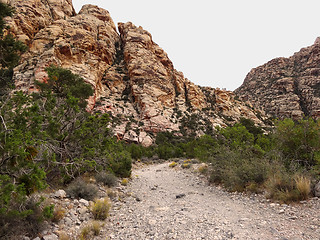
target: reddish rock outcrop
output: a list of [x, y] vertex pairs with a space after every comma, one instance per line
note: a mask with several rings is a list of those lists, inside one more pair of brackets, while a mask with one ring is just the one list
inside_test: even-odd
[[188, 131], [192, 129], [198, 135], [204, 134], [207, 128], [231, 124], [243, 117], [251, 118], [258, 124], [263, 125], [262, 118], [258, 118], [259, 114], [251, 107], [237, 100], [232, 92], [213, 88], [202, 88], [192, 83], [176, 70], [168, 56], [153, 40], [151, 34], [141, 27], [137, 27], [130, 22], [118, 24], [118, 32], [108, 11], [93, 5], [85, 5], [77, 15], [75, 13], [70, 0], [50, 0], [46, 1], [34, 0], [25, 1], [19, 0], [7, 0], [16, 10], [16, 14], [11, 18], [7, 18], [11, 33], [26, 42], [30, 49], [22, 57], [21, 64], [14, 69], [14, 78], [17, 88], [28, 92], [37, 91], [34, 87], [34, 80], [42, 81], [47, 78], [45, 68], [53, 64], [69, 69], [74, 73], [79, 75], [95, 89], [95, 95], [89, 99], [89, 111], [98, 111], [110, 113], [112, 120], [110, 126], [118, 138], [136, 142], [150, 146], [156, 133], [162, 131]]
[[276, 58], [263, 65], [251, 70], [246, 77], [243, 84], [235, 92], [244, 100], [249, 100], [255, 106], [263, 107], [266, 113], [280, 118], [289, 117], [299, 119], [305, 116], [310, 116], [316, 118], [320, 118], [320, 41], [318, 38], [312, 46], [302, 49], [289, 58]]

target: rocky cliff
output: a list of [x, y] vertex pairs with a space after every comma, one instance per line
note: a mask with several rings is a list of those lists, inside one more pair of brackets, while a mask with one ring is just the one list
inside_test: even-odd
[[153, 40], [151, 34], [141, 27], [137, 27], [131, 23], [119, 23], [117, 29], [108, 11], [92, 5], [85, 5], [77, 15], [74, 11], [71, 0], [7, 0], [16, 10], [16, 14], [11, 18], [7, 18], [8, 25], [12, 28], [7, 30], [29, 46], [29, 51], [22, 56], [21, 64], [14, 69], [14, 78], [17, 88], [29, 92], [37, 91], [34, 86], [34, 80], [44, 81], [47, 77], [45, 68], [53, 64], [69, 69], [74, 73], [79, 75], [95, 89], [95, 95], [89, 99], [89, 111], [109, 112], [113, 119], [111, 126], [118, 138], [141, 143], [147, 146], [151, 144], [156, 133], [160, 131], [174, 131], [188, 134], [191, 130], [197, 135], [203, 134], [216, 126], [225, 126], [233, 123], [242, 117], [251, 118], [258, 124], [263, 125], [263, 112], [256, 112], [252, 106], [235, 99], [233, 92], [223, 90], [197, 86], [184, 77], [182, 73], [177, 71], [168, 56]]
[[263, 65], [251, 70], [246, 77], [243, 84], [235, 91], [244, 101], [249, 100], [255, 106], [262, 107], [267, 113], [280, 118], [289, 117], [299, 119], [305, 116], [310, 116], [316, 118], [320, 118], [320, 39], [318, 38], [312, 46], [303, 48], [292, 56], [288, 58], [276, 58]]

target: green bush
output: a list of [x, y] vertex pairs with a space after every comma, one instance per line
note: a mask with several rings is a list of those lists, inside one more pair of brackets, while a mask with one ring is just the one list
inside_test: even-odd
[[97, 183], [102, 183], [104, 185], [111, 187], [116, 185], [117, 181], [117, 177], [113, 174], [108, 172], [103, 171], [101, 172], [97, 174], [96, 174], [95, 178]]
[[285, 120], [276, 122], [276, 127], [274, 135], [277, 150], [280, 152], [284, 164], [288, 170], [292, 164], [300, 163], [298, 164], [301, 166], [309, 169], [313, 166], [319, 163], [320, 149], [320, 121], [316, 122], [312, 118], [302, 120], [295, 122], [291, 119], [285, 119]]
[[82, 198], [88, 200], [92, 200], [96, 197], [98, 190], [98, 188], [93, 184], [86, 183], [83, 179], [79, 178], [75, 180], [67, 187], [66, 192], [69, 195], [73, 198]]
[[212, 165], [210, 176], [210, 182], [221, 183], [229, 190], [234, 191], [244, 191], [250, 185], [254, 183], [261, 186], [267, 178], [270, 166], [268, 160], [264, 159], [256, 158], [255, 156], [251, 156], [247, 153], [242, 153], [225, 148], [218, 154], [210, 158], [209, 161]]
[[130, 144], [128, 148], [129, 151], [131, 155], [132, 159], [138, 160], [139, 158], [140, 160], [143, 155], [143, 147], [140, 145], [134, 144]]

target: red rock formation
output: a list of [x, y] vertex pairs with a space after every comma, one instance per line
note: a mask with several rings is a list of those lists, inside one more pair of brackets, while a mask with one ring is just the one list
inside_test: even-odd
[[232, 92], [196, 86], [175, 69], [167, 54], [153, 40], [151, 34], [141, 27], [137, 27], [131, 23], [119, 23], [119, 35], [108, 11], [93, 5], [84, 5], [79, 14], [75, 14], [71, 0], [49, 0], [45, 1], [35, 0], [24, 1], [20, 0], [7, 1], [15, 7], [16, 13], [13, 18], [8, 18], [7, 22], [11, 27], [10, 31], [19, 38], [23, 40], [30, 46], [29, 51], [22, 56], [21, 64], [14, 69], [14, 77], [17, 88], [26, 91], [35, 91], [33, 84], [34, 80], [43, 81], [48, 77], [44, 69], [51, 64], [62, 66], [83, 77], [86, 82], [90, 83], [95, 90], [95, 95], [89, 99], [90, 110], [111, 113], [113, 120], [110, 126], [118, 137], [129, 141], [133, 141], [148, 145], [152, 143], [152, 134], [161, 131], [179, 131], [185, 127], [183, 123], [189, 118], [196, 119], [197, 135], [203, 134], [204, 126], [224, 126], [228, 123], [233, 123], [242, 116], [252, 118], [256, 123], [263, 125], [262, 120], [258, 119], [254, 110], [235, 100]]
[[263, 107], [267, 113], [281, 118], [286, 117], [291, 117], [297, 119], [301, 119], [304, 115], [316, 118], [320, 118], [320, 42], [318, 38], [312, 46], [302, 49], [291, 57], [287, 58], [276, 58], [263, 65], [251, 70], [246, 77], [241, 87], [235, 91], [243, 100], [249, 100], [256, 106]]

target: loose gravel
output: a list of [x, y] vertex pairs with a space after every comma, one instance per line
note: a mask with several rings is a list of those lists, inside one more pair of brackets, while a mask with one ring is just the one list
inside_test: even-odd
[[314, 239], [320, 239], [320, 199], [316, 198], [293, 205], [289, 205], [273, 203], [258, 195], [247, 196], [239, 193], [229, 193], [216, 186], [209, 186], [206, 179], [197, 174], [193, 173], [191, 169], [170, 168], [168, 162], [135, 169], [132, 174], [133, 178], [126, 187], [121, 189], [126, 197], [116, 202], [104, 227], [107, 235], [107, 239], [140, 239], [181, 239], [185, 240], [208, 239]]

